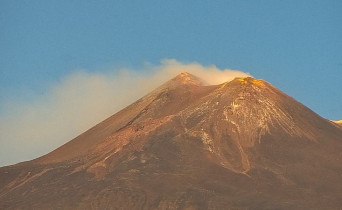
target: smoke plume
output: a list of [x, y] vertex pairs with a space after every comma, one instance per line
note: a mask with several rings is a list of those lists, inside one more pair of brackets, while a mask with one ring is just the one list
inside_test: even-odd
[[1, 153], [0, 165], [6, 165], [32, 159], [47, 153], [60, 146], [96, 124], [133, 102], [168, 80], [180, 73], [186, 71], [201, 78], [209, 84], [218, 84], [240, 77], [250, 76], [249, 74], [238, 71], [227, 69], [221, 70], [213, 65], [209, 66], [203, 66], [197, 63], [184, 64], [177, 61], [168, 59], [169, 60], [163, 60], [159, 66], [147, 65], [140, 70], [119, 69], [104, 73], [90, 73], [84, 70], [78, 70], [66, 76], [57, 84], [52, 85], [44, 96], [37, 96], [32, 100], [22, 101], [16, 100], [8, 101], [2, 101], [0, 113], [0, 155]]

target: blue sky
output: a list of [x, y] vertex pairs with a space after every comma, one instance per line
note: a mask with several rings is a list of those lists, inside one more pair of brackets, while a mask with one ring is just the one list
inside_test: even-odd
[[[8, 109], [9, 104], [21, 103], [34, 104], [44, 100], [47, 95], [51, 94], [51, 88], [63, 84], [63, 80], [81, 69], [88, 74], [107, 74], [114, 69], [127, 68], [142, 74], [146, 69], [146, 62], [157, 67], [164, 58], [174, 59], [183, 63], [198, 62], [204, 66], [215, 65], [220, 69], [237, 69], [249, 73], [255, 77], [266, 80], [301, 102], [325, 118], [337, 120], [342, 118], [342, 97], [341, 90], [342, 68], [342, 1], [338, 0], [224, 0], [208, 1], [174, 0], [170, 1], [144, 0], [128, 1], [114, 0], [110, 1], [100, 0], [0, 0], [0, 114], [8, 116], [18, 114], [18, 110]], [[19, 110], [26, 110], [23, 104]]]

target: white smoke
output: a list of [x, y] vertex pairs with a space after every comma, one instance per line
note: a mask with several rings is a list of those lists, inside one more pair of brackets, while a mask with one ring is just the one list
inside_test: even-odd
[[206, 66], [202, 66], [201, 64], [194, 62], [195, 63], [185, 64], [181, 63], [173, 59], [166, 59], [162, 61], [162, 65], [156, 68], [158, 75], [162, 73], [161, 77], [166, 76], [169, 78], [178, 74], [185, 71], [194, 75], [200, 78], [205, 81], [208, 85], [212, 85], [219, 84], [232, 80], [237, 77], [243, 77], [252, 76], [247, 73], [242, 72], [237, 70], [226, 69], [220, 70], [214, 65]]
[[2, 101], [2, 107], [0, 119], [0, 152], [1, 156], [0, 161], [0, 166], [16, 163], [20, 161], [29, 160], [40, 156], [47, 153], [70, 140], [78, 135], [141, 97], [168, 80], [180, 73], [185, 71], [201, 78], [209, 84], [218, 84], [240, 77], [250, 76], [249, 74], [234, 70], [227, 69], [221, 70], [213, 65], [209, 66], [203, 66], [197, 63], [184, 64], [175, 60], [165, 59], [158, 66], [146, 65], [142, 70], [138, 71], [123, 69], [110, 71], [109, 73], [90, 73], [84, 70], [80, 70], [68, 75], [57, 84], [53, 85], [49, 88], [44, 96], [36, 96], [34, 101], [20, 101], [16, 100], [8, 101]]

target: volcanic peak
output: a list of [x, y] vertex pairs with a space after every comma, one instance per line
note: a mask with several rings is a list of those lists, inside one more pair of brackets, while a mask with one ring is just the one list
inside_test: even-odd
[[237, 92], [246, 91], [246, 88], [252, 88], [252, 89], [260, 91], [261, 89], [265, 89], [268, 85], [269, 87], [273, 86], [263, 80], [259, 79], [256, 79], [252, 77], [236, 77], [236, 78], [230, 81], [228, 81], [217, 86], [219, 87], [215, 90], [218, 90], [219, 91], [225, 88], [229, 89], [234, 88]]
[[40, 158], [18, 165], [0, 168], [0, 209], [47, 209], [51, 208], [72, 209], [105, 209], [109, 208], [126, 209], [324, 209], [340, 209], [342, 190], [342, 170], [340, 161], [342, 157], [342, 130], [338, 125], [342, 125], [342, 121], [335, 121], [336, 125], [322, 118], [303, 105], [265, 81], [249, 77], [237, 78], [219, 85], [205, 86], [196, 76], [183, 72], [134, 103], [100, 123], [56, 150]]
[[[169, 87], [175, 87], [183, 85], [205, 86], [208, 86], [205, 81], [198, 77], [187, 72], [182, 72], [176, 76], [168, 82], [165, 85]], [[268, 83], [263, 80], [259, 79], [256, 79], [252, 77], [237, 77], [232, 80], [229, 80], [223, 83], [217, 85], [220, 89], [224, 88], [227, 84], [232, 83], [243, 85], [254, 86], [260, 88], [265, 88]]]
[[173, 81], [180, 84], [187, 84], [200, 86], [204, 84], [203, 83], [201, 79], [187, 72], [183, 72], [181, 73], [172, 79], [172, 81]]
[[255, 85], [259, 87], [265, 87], [265, 83], [266, 83], [265, 81], [260, 79], [256, 79], [252, 77], [239, 77], [234, 79], [242, 84], [250, 84]]

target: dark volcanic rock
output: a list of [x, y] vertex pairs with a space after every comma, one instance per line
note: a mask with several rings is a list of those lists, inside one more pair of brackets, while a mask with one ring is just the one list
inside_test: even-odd
[[198, 78], [186, 73], [182, 73], [146, 96], [54, 151], [40, 158], [15, 165], [0, 168], [0, 209], [339, 209], [342, 205], [342, 127], [319, 116], [309, 109], [264, 81], [251, 78], [237, 78], [230, 82], [213, 86], [204, 86]]

